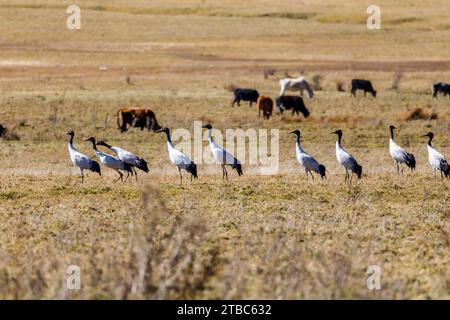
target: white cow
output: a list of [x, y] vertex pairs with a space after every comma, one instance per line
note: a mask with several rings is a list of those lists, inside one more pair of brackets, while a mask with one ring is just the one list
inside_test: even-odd
[[306, 80], [303, 76], [301, 76], [297, 78], [289, 78], [281, 79], [279, 82], [281, 88], [280, 95], [281, 96], [283, 96], [286, 90], [297, 91], [295, 90], [300, 90], [300, 93], [303, 97], [303, 90], [306, 90], [309, 98], [313, 98], [313, 90], [311, 86]]

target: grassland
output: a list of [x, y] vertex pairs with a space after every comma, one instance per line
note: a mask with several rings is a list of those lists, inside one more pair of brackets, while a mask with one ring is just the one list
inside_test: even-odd
[[[323, 1], [319, 6], [311, 1], [259, 1], [248, 5], [238, 1], [154, 1], [145, 5], [137, 1], [79, 1], [82, 12], [82, 30], [70, 31], [65, 28], [67, 3], [59, 1], [4, 1], [0, 5], [0, 121], [21, 139], [0, 140], [0, 298], [83, 298], [277, 298], [370, 298], [448, 299], [450, 295], [450, 220], [448, 181], [435, 180], [428, 165], [424, 134], [430, 130], [436, 133], [435, 147], [450, 156], [449, 100], [430, 98], [430, 83], [450, 80], [449, 13], [442, 10], [446, 1], [378, 1], [382, 11], [382, 31], [370, 31], [365, 28], [366, 1]], [[191, 131], [195, 120], [212, 122], [216, 128], [275, 128], [280, 130], [280, 170], [277, 175], [260, 176], [256, 166], [244, 166], [244, 176], [222, 183], [220, 166], [200, 165], [198, 181], [180, 188], [176, 169], [169, 165], [163, 136], [135, 129], [123, 135], [116, 129], [115, 110], [124, 105], [140, 105], [154, 109], [160, 123], [171, 128], [185, 128]], [[257, 88], [263, 95], [278, 96], [278, 80], [286, 73], [297, 75], [302, 69], [308, 78], [320, 73], [323, 87], [313, 100], [305, 100], [312, 116], [308, 119], [276, 116], [269, 120], [258, 119], [256, 107], [231, 107], [232, 94], [225, 88], [232, 84]], [[68, 158], [65, 131], [71, 129], [76, 132], [75, 143], [82, 152], [93, 154], [82, 138], [93, 135], [132, 150], [149, 161], [150, 173], [125, 184], [113, 184], [114, 174], [105, 169], [102, 178], [88, 173], [85, 185], [80, 185], [78, 174]], [[333, 130], [344, 130], [344, 144], [364, 166], [364, 178], [352, 188], [345, 187], [343, 172], [335, 160]], [[329, 173], [327, 181], [307, 181], [295, 158], [294, 139], [288, 132], [296, 128], [303, 130], [305, 148], [325, 164]], [[417, 171], [398, 178], [387, 148], [389, 123], [399, 127], [398, 142], [417, 155]], [[349, 98], [348, 83], [354, 77], [370, 78], [379, 93], [377, 98]], [[65, 290], [67, 265], [80, 265], [82, 290]], [[366, 286], [368, 265], [380, 265], [382, 290], [369, 291]], [[405, 120], [416, 107], [438, 115], [437, 119]], [[398, 90], [390, 90], [395, 72], [403, 75]], [[346, 92], [336, 91], [336, 81], [344, 81]], [[267, 67], [276, 71], [265, 80], [263, 73]]]

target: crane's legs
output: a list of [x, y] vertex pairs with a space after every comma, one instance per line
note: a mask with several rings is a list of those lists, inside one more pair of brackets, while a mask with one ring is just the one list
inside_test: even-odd
[[138, 181], [137, 174], [137, 172], [133, 166], [132, 169], [134, 173], [136, 182]]
[[116, 179], [113, 183], [115, 183], [119, 180], [121, 180], [123, 183], [123, 175], [119, 170], [115, 170], [118, 172], [119, 176], [120, 177]]
[[306, 180], [308, 181], [308, 172], [306, 168], [305, 169]]
[[84, 184], [84, 174], [82, 169], [80, 169], [81, 177], [81, 184]]
[[180, 186], [182, 186], [182, 176], [181, 169], [177, 167], [179, 172], [180, 178]]
[[226, 168], [224, 164], [221, 164], [223, 174], [222, 179], [222, 181], [225, 177], [227, 181], [228, 180], [228, 176]]

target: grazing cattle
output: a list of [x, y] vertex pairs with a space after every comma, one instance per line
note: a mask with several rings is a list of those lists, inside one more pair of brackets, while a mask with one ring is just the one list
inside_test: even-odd
[[7, 130], [5, 126], [4, 128], [4, 126], [0, 124], [0, 137], [4, 136], [2, 135], [5, 134]]
[[376, 97], [377, 92], [373, 89], [373, 87], [370, 81], [366, 80], [358, 79], [353, 79], [351, 82], [351, 87], [352, 87], [351, 91], [351, 95], [356, 96], [356, 91], [359, 90], [363, 90], [364, 92], [364, 96], [366, 96], [366, 93], [369, 92], [374, 96], [372, 97]]
[[117, 111], [117, 120], [119, 129], [123, 132], [127, 132], [127, 125], [130, 125], [132, 127], [139, 127], [142, 131], [144, 127], [145, 128], [155, 131], [161, 128], [156, 119], [154, 112], [149, 109], [133, 108], [124, 107]]
[[442, 82], [437, 82], [432, 84], [432, 95], [435, 99], [440, 91], [444, 96], [448, 96], [450, 99], [450, 85], [446, 83]]
[[257, 101], [258, 112], [258, 116], [259, 118], [262, 110], [263, 114], [263, 117], [268, 119], [271, 117], [273, 109], [273, 100], [269, 97], [264, 96], [260, 96]]
[[278, 108], [280, 112], [281, 115], [285, 109], [292, 109], [292, 115], [297, 114], [298, 116], [300, 111], [303, 114], [306, 119], [310, 114], [309, 110], [306, 107], [303, 101], [302, 97], [296, 96], [281, 96], [276, 99], [276, 105]]
[[234, 90], [234, 96], [235, 96], [232, 106], [234, 106], [236, 102], [240, 107], [240, 101], [249, 101], [249, 103], [250, 107], [254, 101], [256, 103], [259, 97], [259, 94], [257, 90], [253, 89], [248, 89], [238, 88]]
[[312, 87], [306, 80], [303, 76], [301, 76], [297, 78], [286, 78], [279, 81], [279, 84], [281, 88], [280, 95], [281, 96], [283, 96], [286, 90], [295, 91], [299, 90], [300, 91], [300, 95], [303, 96], [303, 91], [306, 90], [309, 98], [313, 98], [314, 95]]

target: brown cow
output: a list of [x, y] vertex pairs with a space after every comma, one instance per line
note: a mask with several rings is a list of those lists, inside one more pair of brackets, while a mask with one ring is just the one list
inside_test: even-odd
[[258, 112], [258, 116], [259, 118], [262, 110], [263, 114], [263, 117], [269, 119], [272, 114], [273, 108], [273, 100], [269, 97], [264, 96], [260, 96], [257, 101]]
[[156, 119], [154, 112], [149, 109], [135, 108], [131, 108], [125, 107], [117, 110], [117, 116], [118, 126], [122, 133], [127, 131], [127, 125], [130, 125], [132, 127], [139, 127], [142, 131], [144, 127], [145, 128], [155, 131], [161, 128]]

